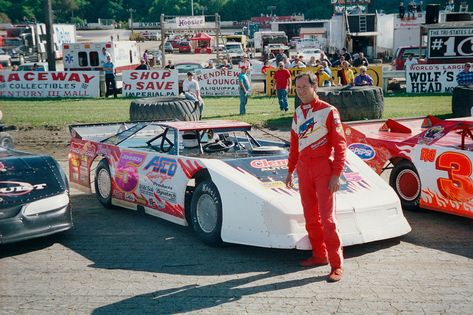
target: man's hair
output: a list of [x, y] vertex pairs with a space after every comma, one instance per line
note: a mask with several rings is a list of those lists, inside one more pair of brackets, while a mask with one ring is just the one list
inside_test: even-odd
[[305, 72], [301, 72], [298, 74], [297, 75], [295, 79], [296, 81], [301, 78], [303, 77], [307, 77], [308, 78], [308, 82], [312, 85], [317, 85], [318, 81], [316, 76], [312, 71], [309, 71]]

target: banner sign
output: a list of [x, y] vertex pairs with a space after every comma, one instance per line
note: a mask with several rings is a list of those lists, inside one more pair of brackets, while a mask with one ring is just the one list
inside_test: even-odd
[[0, 97], [35, 98], [49, 98], [58, 97], [62, 98], [73, 97], [99, 97], [100, 93], [99, 90], [100, 82], [99, 71], [69, 71], [65, 72], [25, 71], [0, 71]]
[[464, 58], [473, 57], [473, 27], [469, 28], [457, 28], [435, 29], [430, 29], [428, 32], [428, 58], [436, 59], [455, 58], [463, 57]]
[[124, 97], [145, 97], [168, 96], [178, 96], [178, 70], [128, 70], [122, 72], [122, 77], [123, 85], [122, 92]]
[[196, 75], [196, 78], [199, 83], [202, 96], [239, 96], [239, 86], [238, 77], [240, 72], [235, 70], [227, 69], [203, 69], [200, 73]]
[[185, 29], [194, 28], [201, 28], [205, 27], [205, 17], [203, 16], [189, 16], [185, 17], [176, 17], [176, 22], [175, 27], [178, 28], [187, 28]]
[[[369, 66], [367, 70], [367, 74], [370, 75], [373, 80], [373, 86], [383, 87], [382, 72], [382, 65], [376, 66]], [[291, 73], [292, 84], [288, 95], [295, 95], [295, 78], [298, 73], [303, 72], [311, 71], [315, 73], [317, 67], [308, 67], [304, 68], [287, 68]], [[269, 68], [266, 73], [266, 95], [274, 95], [275, 91], [272, 90], [273, 82], [273, 78], [274, 74], [277, 69], [273, 68]], [[338, 73], [338, 68], [332, 67], [331, 69], [333, 78], [336, 84], [339, 82]], [[359, 72], [359, 68], [352, 67], [351, 69], [356, 77]]]
[[456, 76], [463, 68], [463, 64], [420, 64], [416, 65], [411, 65], [411, 67], [406, 70], [406, 93], [451, 93], [454, 87], [458, 85], [456, 81]]

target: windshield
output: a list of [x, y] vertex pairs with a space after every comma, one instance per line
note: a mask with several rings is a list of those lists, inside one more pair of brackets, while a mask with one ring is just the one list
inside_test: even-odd
[[197, 70], [203, 69], [201, 68], [203, 67], [199, 64], [176, 64], [174, 68], [178, 70], [178, 73], [181, 73], [194, 72]]
[[243, 53], [243, 51], [241, 47], [242, 46], [238, 46], [230, 45], [228, 46], [226, 46], [227, 51], [233, 53]]

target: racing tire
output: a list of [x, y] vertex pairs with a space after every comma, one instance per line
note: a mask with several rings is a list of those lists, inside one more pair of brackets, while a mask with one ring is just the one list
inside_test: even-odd
[[95, 188], [96, 196], [100, 203], [105, 207], [110, 209], [113, 208], [111, 200], [112, 198], [112, 179], [108, 163], [106, 159], [102, 159], [99, 163], [96, 170], [95, 183]]
[[190, 212], [191, 225], [194, 232], [206, 245], [217, 246], [222, 244], [221, 234], [222, 220], [222, 208], [221, 197], [215, 184], [209, 180], [203, 180], [196, 188], [192, 197]]
[[350, 86], [346, 87], [326, 87], [318, 89], [317, 94], [323, 101], [327, 102], [337, 108], [340, 114], [342, 121], [351, 121], [369, 119], [380, 119], [384, 111], [384, 97], [382, 88], [375, 86]]
[[184, 97], [155, 97], [149, 98], [137, 99], [131, 102], [130, 109], [130, 121], [149, 121], [170, 120], [193, 121], [201, 120], [200, 119], [202, 115], [202, 110], [201, 106], [197, 105], [192, 101], [188, 100]]
[[415, 210], [419, 208], [421, 192], [421, 181], [417, 171], [415, 167], [411, 162], [406, 160], [403, 160], [396, 164], [391, 172], [389, 182], [391, 186], [395, 190], [401, 201], [402, 209], [411, 210]]
[[2, 147], [8, 149], [13, 149], [14, 147], [14, 142], [12, 137], [8, 133], [4, 132], [0, 132], [0, 147]]
[[467, 86], [458, 86], [453, 89], [452, 96], [452, 112], [454, 117], [466, 117], [471, 116], [471, 110], [473, 107], [473, 87]]

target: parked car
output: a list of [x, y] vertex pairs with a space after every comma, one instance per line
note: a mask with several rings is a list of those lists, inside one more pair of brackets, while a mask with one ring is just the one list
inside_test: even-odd
[[[188, 225], [203, 242], [214, 245], [224, 242], [274, 248], [287, 248], [310, 249], [300, 197], [297, 189], [287, 189], [284, 182], [287, 175], [288, 144], [275, 140], [254, 138], [251, 134], [251, 125], [239, 121], [201, 120], [193, 121], [145, 122], [71, 126], [71, 135], [69, 159], [71, 181], [89, 192], [93, 182], [97, 198], [104, 207], [118, 206], [141, 211], [181, 225]], [[342, 184], [337, 196], [337, 219], [342, 241], [344, 246], [363, 243], [400, 236], [410, 231], [410, 227], [403, 215], [399, 200], [394, 191], [360, 159], [352, 151], [347, 151], [347, 160], [342, 178]], [[91, 175], [96, 165], [95, 176]]]
[[0, 244], [9, 243], [52, 234], [67, 230], [73, 227], [68, 182], [66, 176], [59, 165], [52, 157], [44, 155], [38, 155], [7, 149], [0, 147]]
[[423, 118], [389, 119], [345, 124], [345, 129], [350, 149], [361, 158], [378, 173], [383, 172], [389, 163], [391, 170], [389, 182], [400, 198], [404, 209], [415, 209], [419, 207], [467, 217], [473, 218], [473, 172], [472, 168], [473, 160], [473, 140], [471, 130], [473, 126], [473, 119], [469, 117], [460, 118], [449, 120], [443, 120], [431, 116]]
[[179, 43], [179, 53], [191, 53], [191, 47], [190, 42], [184, 41], [183, 41]]
[[168, 41], [166, 41], [164, 45], [165, 53], [173, 53], [174, 50], [173, 47], [172, 43]]
[[148, 57], [150, 66], [159, 65], [161, 64], [162, 57], [162, 53], [161, 50], [157, 49], [149, 49], [148, 52]]
[[421, 54], [419, 54], [420, 51], [419, 46], [402, 46], [404, 47], [400, 47], [396, 50], [392, 63], [392, 69], [395, 70], [404, 70], [404, 64], [409, 54], [413, 54], [414, 58], [418, 59], [419, 63], [422, 63], [422, 59], [425, 58], [426, 54], [426, 47], [422, 47]]
[[48, 63], [44, 62], [35, 62], [37, 63], [32, 62], [30, 63], [25, 63], [21, 65], [19, 65], [18, 70], [19, 71], [33, 71], [34, 69], [34, 64], [36, 64], [38, 68], [37, 71], [48, 71]]

